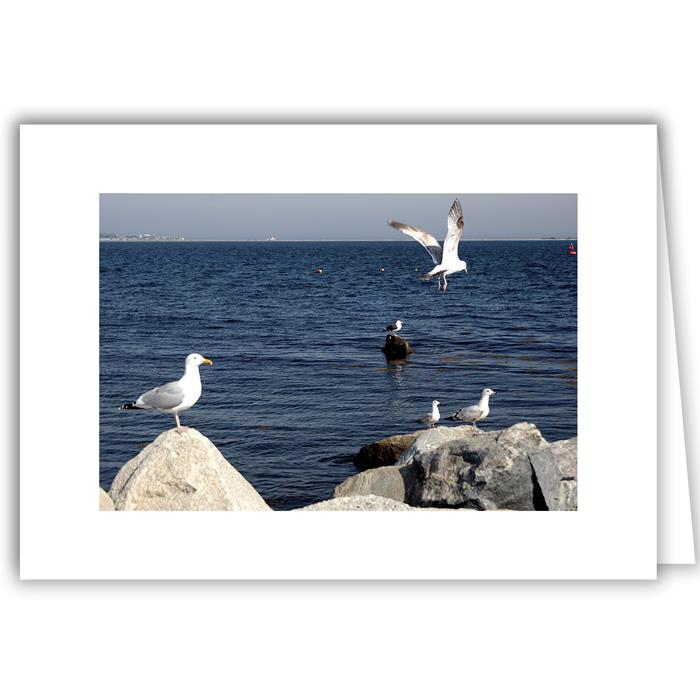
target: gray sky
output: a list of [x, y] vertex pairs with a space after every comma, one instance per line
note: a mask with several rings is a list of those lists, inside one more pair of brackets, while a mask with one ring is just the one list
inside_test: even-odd
[[149, 233], [184, 237], [189, 240], [262, 240], [271, 236], [283, 240], [401, 240], [403, 236], [386, 225], [389, 218], [424, 229], [442, 240], [446, 229], [447, 214], [454, 198], [458, 197], [463, 205], [465, 224], [464, 238], [506, 238], [577, 237], [577, 194], [100, 194], [100, 234], [127, 234]]

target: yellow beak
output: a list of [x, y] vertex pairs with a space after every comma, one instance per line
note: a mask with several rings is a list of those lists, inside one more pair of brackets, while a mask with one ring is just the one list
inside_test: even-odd
[[209, 358], [204, 358], [202, 362], [202, 364], [211, 365], [213, 364], [212, 360], [208, 359]]

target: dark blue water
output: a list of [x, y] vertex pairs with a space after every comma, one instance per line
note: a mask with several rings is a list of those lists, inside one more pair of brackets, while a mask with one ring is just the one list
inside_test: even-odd
[[[477, 401], [484, 386], [497, 390], [484, 429], [498, 429], [522, 420], [536, 423], [548, 440], [567, 438], [577, 433], [577, 259], [566, 254], [567, 244], [560, 241], [510, 242], [462, 242], [460, 255], [469, 263], [469, 273], [450, 276], [448, 292], [437, 294], [435, 284], [419, 282], [416, 268], [429, 269], [429, 256], [413, 241], [366, 243], [102, 243], [100, 250], [100, 482], [107, 489], [119, 468], [161, 432], [174, 426], [173, 416], [154, 412], [119, 412], [118, 406], [154, 386], [181, 377], [186, 354], [197, 351], [214, 361], [213, 367], [202, 367], [203, 396], [181, 419], [207, 435], [274, 509], [289, 509], [331, 497], [335, 486], [356, 472], [351, 458], [362, 445], [388, 435], [415, 430], [414, 419], [428, 412], [432, 399], [440, 399], [443, 415]], [[406, 324], [402, 334], [415, 349], [407, 364], [389, 365], [380, 350], [384, 340], [383, 327], [400, 317]]]

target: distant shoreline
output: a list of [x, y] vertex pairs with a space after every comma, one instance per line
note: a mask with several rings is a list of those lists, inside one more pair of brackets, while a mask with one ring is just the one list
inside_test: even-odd
[[[410, 240], [382, 239], [332, 239], [328, 240], [308, 239], [291, 239], [270, 241], [255, 239], [193, 239], [179, 240], [173, 239], [169, 240], [117, 239], [106, 239], [100, 238], [99, 243], [132, 243], [137, 244], [154, 243], [256, 243], [274, 245], [289, 243], [392, 243], [412, 244]], [[461, 243], [479, 242], [577, 242], [577, 238], [550, 238], [473, 238], [463, 239]]]

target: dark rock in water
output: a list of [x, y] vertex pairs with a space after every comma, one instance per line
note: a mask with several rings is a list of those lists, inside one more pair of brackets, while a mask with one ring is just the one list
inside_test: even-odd
[[386, 466], [395, 464], [402, 452], [409, 447], [423, 431], [417, 431], [413, 433], [394, 435], [383, 439], [377, 442], [363, 446], [353, 459], [353, 464], [361, 469], [367, 469]]
[[388, 359], [404, 359], [414, 351], [406, 340], [400, 336], [390, 335], [386, 335], [385, 344], [382, 351]]

